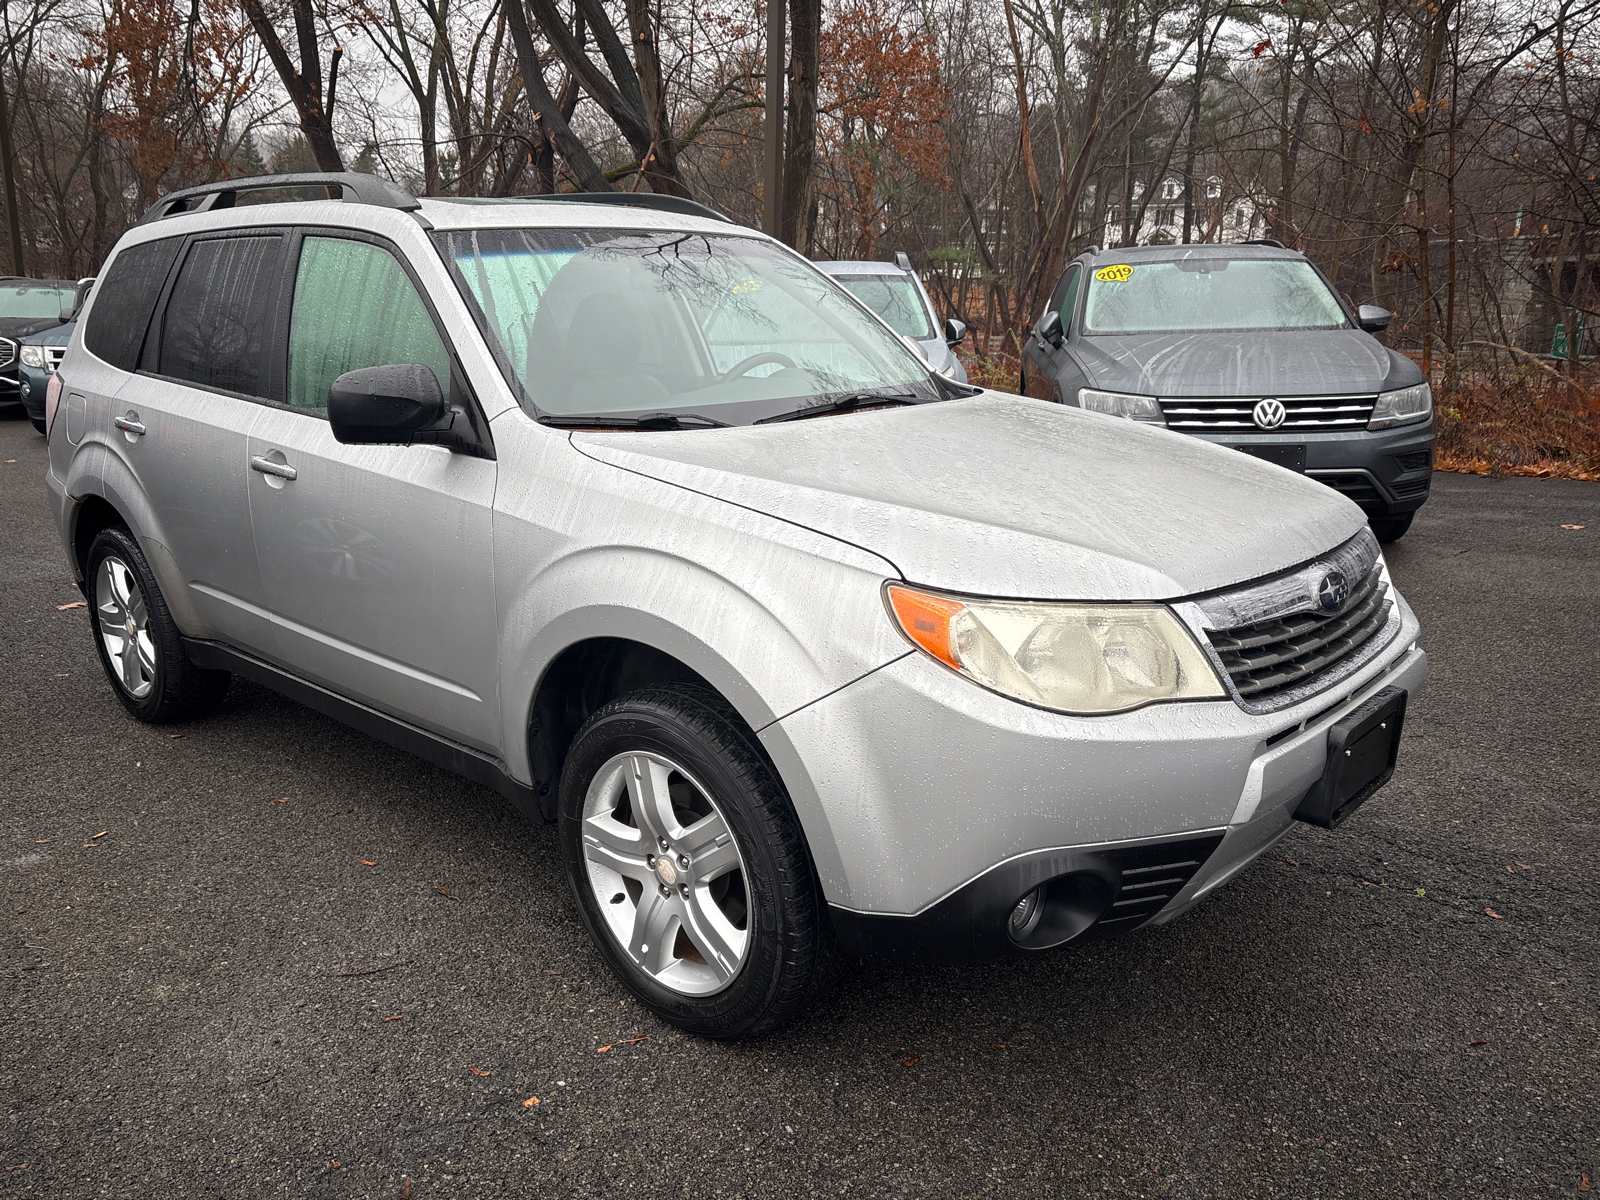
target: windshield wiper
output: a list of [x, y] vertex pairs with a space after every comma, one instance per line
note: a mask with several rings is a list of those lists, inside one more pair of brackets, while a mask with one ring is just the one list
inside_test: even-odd
[[753, 424], [782, 422], [853, 409], [863, 405], [887, 404], [902, 405], [918, 403], [920, 397], [914, 392], [864, 392], [846, 394], [793, 410], [757, 420]]
[[575, 428], [599, 430], [616, 430], [668, 431], [689, 428], [728, 428], [728, 423], [697, 413], [658, 412], [638, 416], [543, 414], [538, 419], [540, 423], [559, 428]]

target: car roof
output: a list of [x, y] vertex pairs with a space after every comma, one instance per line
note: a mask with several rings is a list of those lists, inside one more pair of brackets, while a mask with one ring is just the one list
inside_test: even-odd
[[817, 268], [831, 275], [865, 275], [904, 276], [910, 274], [891, 262], [871, 260], [828, 260], [813, 263]]
[[76, 280], [58, 279], [41, 279], [25, 277], [0, 277], [0, 289], [7, 288], [30, 287], [53, 288], [75, 288], [79, 285]]
[[1093, 265], [1124, 263], [1136, 263], [1142, 261], [1174, 261], [1187, 259], [1224, 258], [1243, 260], [1304, 260], [1304, 255], [1297, 251], [1274, 245], [1242, 243], [1223, 243], [1219, 244], [1179, 244], [1113, 248], [1086, 252]]

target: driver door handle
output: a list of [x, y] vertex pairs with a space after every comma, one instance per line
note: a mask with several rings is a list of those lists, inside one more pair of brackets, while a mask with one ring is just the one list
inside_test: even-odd
[[286, 463], [279, 463], [265, 457], [257, 455], [252, 457], [250, 463], [251, 469], [263, 474], [277, 477], [291, 482], [297, 478], [297, 470]]
[[114, 419], [115, 427], [125, 432], [141, 436], [146, 433], [146, 426], [137, 418], [137, 414], [130, 411], [128, 414]]

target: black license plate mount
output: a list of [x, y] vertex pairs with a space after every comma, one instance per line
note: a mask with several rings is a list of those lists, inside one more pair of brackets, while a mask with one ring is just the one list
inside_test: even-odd
[[1328, 734], [1328, 761], [1321, 779], [1302, 800], [1294, 815], [1298, 819], [1329, 829], [1338, 827], [1366, 800], [1389, 781], [1394, 772], [1408, 695], [1400, 688], [1386, 687], [1332, 725]]
[[1306, 446], [1302, 444], [1237, 444], [1232, 447], [1240, 452], [1303, 474], [1306, 469]]

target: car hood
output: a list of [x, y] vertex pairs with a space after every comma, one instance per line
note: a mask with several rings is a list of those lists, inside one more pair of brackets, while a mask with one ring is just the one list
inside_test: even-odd
[[45, 318], [0, 318], [0, 335], [14, 340], [18, 340], [52, 328], [62, 324], [57, 316]]
[[988, 393], [973, 398], [728, 429], [571, 434], [576, 449], [604, 462], [772, 515], [870, 550], [891, 562], [908, 581], [979, 595], [1050, 599], [1171, 599], [1236, 584], [1303, 562], [1348, 540], [1365, 522], [1355, 505], [1321, 484], [1232, 450], [1133, 422], [1013, 396]]
[[1322, 395], [1372, 393], [1422, 382], [1417, 365], [1358, 329], [1327, 330], [1084, 336], [1072, 347], [1093, 386], [1107, 390], [1165, 397]]

